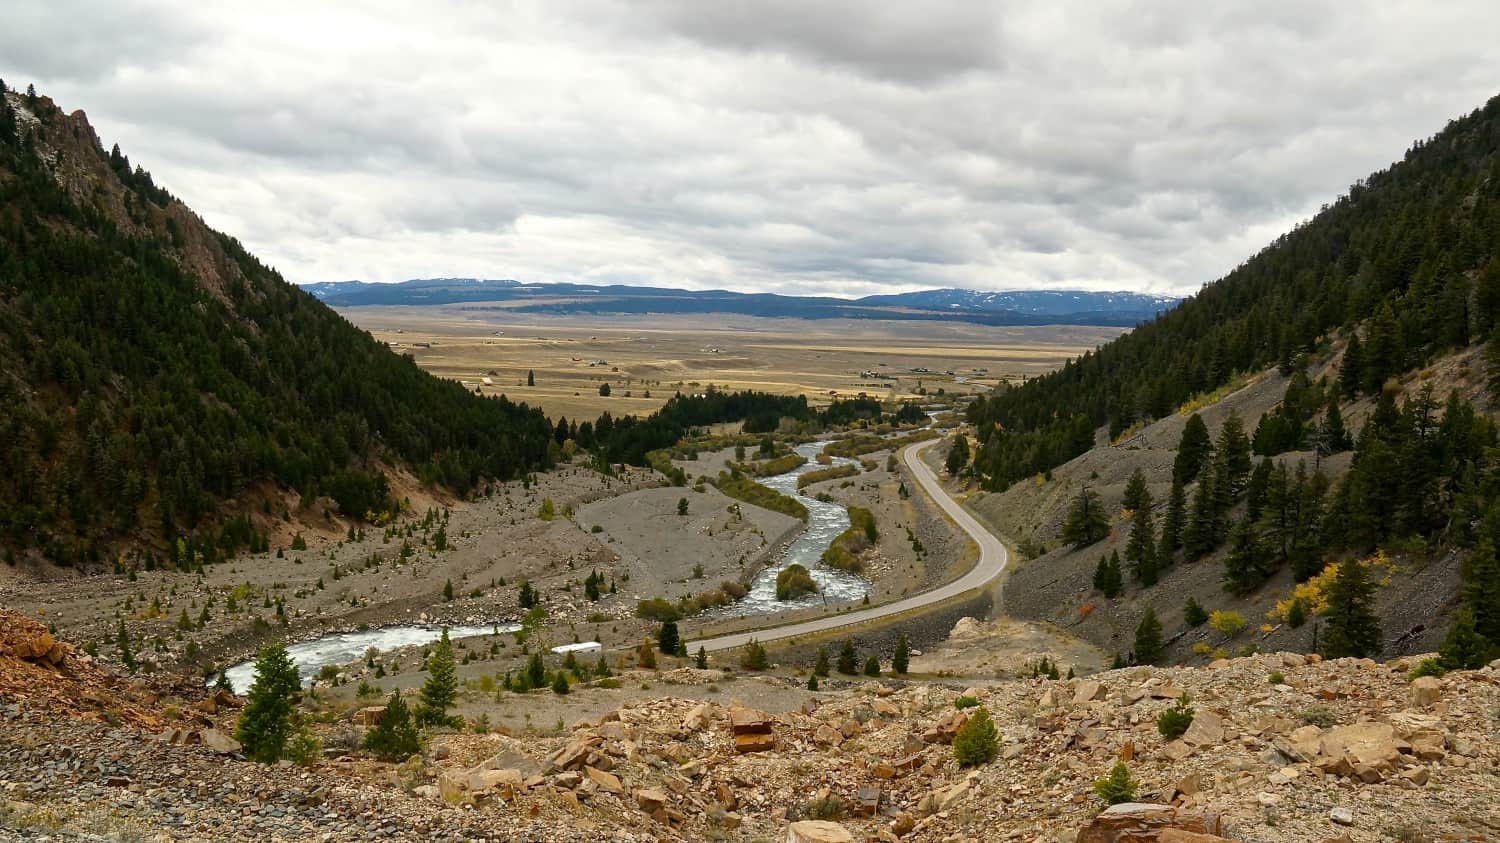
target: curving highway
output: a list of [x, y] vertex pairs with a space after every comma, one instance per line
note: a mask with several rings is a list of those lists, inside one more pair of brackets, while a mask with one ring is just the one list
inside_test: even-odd
[[1003, 572], [1010, 558], [1003, 544], [943, 489], [931, 468], [918, 457], [943, 439], [934, 439], [908, 446], [899, 455], [923, 490], [979, 547], [980, 556], [973, 568], [958, 579], [924, 592], [887, 604], [791, 624], [695, 641], [708, 651], [719, 651], [741, 647], [753, 640], [765, 642], [826, 631], [895, 615], [943, 601], [988, 584]]

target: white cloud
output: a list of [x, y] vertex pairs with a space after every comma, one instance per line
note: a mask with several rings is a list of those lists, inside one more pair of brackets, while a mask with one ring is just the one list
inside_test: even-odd
[[931, 286], [1006, 288], [1061, 286], [1187, 292], [1220, 275], [1358, 179], [1494, 94], [1490, 69], [1500, 64], [1500, 8], [1491, 3], [1163, 2], [867, 4], [668, 0], [510, 3], [106, 3], [63, 0], [12, 12], [0, 37], [0, 74], [11, 84], [35, 83], [64, 107], [86, 109], [106, 143], [117, 142], [164, 185], [294, 280], [460, 275], [848, 293]]

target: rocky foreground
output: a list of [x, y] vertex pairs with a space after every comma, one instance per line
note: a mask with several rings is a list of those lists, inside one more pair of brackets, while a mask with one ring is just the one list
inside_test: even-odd
[[[310, 766], [265, 766], [239, 760], [230, 739], [236, 701], [183, 686], [129, 681], [107, 674], [29, 621], [4, 613], [0, 643], [0, 839], [250, 840], [572, 840], [1013, 841], [1347, 841], [1500, 840], [1500, 666], [1408, 682], [1412, 662], [1318, 661], [1291, 654], [1260, 655], [1197, 668], [1117, 670], [1082, 679], [1014, 681], [973, 688], [891, 680], [830, 693], [800, 711], [768, 714], [737, 706], [663, 698], [631, 706], [555, 734], [433, 735], [424, 754], [397, 765], [371, 761], [352, 749], [359, 726], [342, 723], [322, 727], [327, 758]], [[949, 744], [972, 710], [954, 706], [960, 696], [972, 696], [992, 713], [1001, 739], [994, 762], [961, 769]], [[1091, 786], [1122, 758], [1139, 783], [1135, 803], [1106, 810]], [[1185, 695], [1197, 713], [1184, 735], [1169, 742], [1158, 733], [1156, 716]]]

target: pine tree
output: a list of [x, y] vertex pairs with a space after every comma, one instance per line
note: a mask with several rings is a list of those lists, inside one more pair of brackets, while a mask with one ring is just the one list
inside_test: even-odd
[[297, 671], [284, 646], [278, 643], [264, 646], [256, 660], [254, 677], [245, 706], [237, 722], [234, 735], [248, 758], [264, 763], [274, 763], [284, 757], [293, 728], [292, 718], [300, 693], [300, 681]]
[[1439, 663], [1447, 670], [1470, 669], [1477, 669], [1485, 666], [1488, 662], [1492, 647], [1489, 641], [1477, 631], [1474, 613], [1471, 607], [1464, 606], [1457, 611], [1449, 631], [1439, 651]]
[[854, 643], [852, 639], [846, 639], [841, 648], [837, 664], [837, 668], [840, 673], [847, 675], [856, 675], [858, 671], [857, 654]]
[[660, 652], [666, 655], [676, 655], [680, 641], [679, 631], [675, 620], [668, 620], [664, 621], [658, 632], [657, 638], [658, 648]]
[[1110, 597], [1107, 591], [1109, 568], [1106, 555], [1101, 554], [1098, 559], [1092, 580], [1093, 588], [1099, 591], [1104, 592], [1106, 597]]
[[451, 719], [446, 712], [455, 704], [457, 694], [456, 661], [446, 626], [438, 643], [434, 646], [425, 663], [428, 676], [419, 692], [419, 700], [415, 714], [416, 720], [423, 725], [450, 725]]
[[1153, 608], [1148, 607], [1135, 632], [1134, 647], [1136, 661], [1140, 664], [1154, 664], [1162, 658], [1164, 652], [1162, 627]]
[[386, 704], [385, 710], [374, 728], [366, 733], [363, 742], [364, 748], [382, 759], [390, 761], [405, 760], [421, 750], [421, 736], [406, 704], [401, 698], [400, 689], [395, 689]]
[[559, 670], [555, 672], [551, 686], [551, 690], [557, 695], [567, 695], [570, 691], [570, 686], [563, 670]]
[[1195, 479], [1207, 461], [1212, 451], [1211, 439], [1206, 425], [1199, 414], [1193, 413], [1186, 422], [1179, 444], [1174, 464], [1174, 480], [1186, 485]]
[[814, 673], [810, 674], [806, 686], [807, 690], [811, 691], [815, 691], [819, 690], [818, 674]]
[[1153, 503], [1142, 469], [1136, 468], [1129, 479], [1124, 490], [1122, 501], [1122, 508], [1133, 512], [1145, 509], [1150, 509]]
[[1230, 500], [1236, 500], [1244, 490], [1251, 468], [1251, 449], [1242, 421], [1236, 412], [1231, 411], [1221, 427], [1215, 450], [1215, 480], [1224, 485]]
[[998, 749], [998, 734], [987, 708], [979, 705], [970, 714], [968, 718], [955, 735], [953, 743], [954, 758], [962, 766], [975, 766], [990, 762], [996, 756]]
[[1186, 497], [1182, 481], [1174, 479], [1168, 501], [1167, 509], [1163, 520], [1161, 538], [1158, 544], [1158, 551], [1163, 563], [1169, 563], [1173, 554], [1182, 547], [1186, 518]]
[[527, 379], [527, 387], [535, 387], [535, 378], [533, 370], [528, 370]]
[[699, 669], [708, 669], [708, 659], [705, 647], [701, 645], [695, 656], [695, 666]]
[[1212, 552], [1222, 540], [1223, 518], [1217, 504], [1215, 491], [1222, 486], [1216, 481], [1215, 472], [1211, 471], [1201, 479], [1194, 492], [1191, 509], [1183, 538], [1183, 547], [1186, 558], [1190, 560], [1198, 559]]
[[451, 602], [454, 598], [454, 588], [451, 579], [445, 581], [445, 584], [442, 593], [442, 598], [444, 602]]
[[1251, 473], [1245, 494], [1246, 506], [1245, 520], [1250, 523], [1255, 523], [1260, 519], [1267, 499], [1267, 495], [1273, 469], [1273, 462], [1269, 459], [1261, 459], [1256, 464]]
[[546, 685], [546, 670], [540, 653], [535, 653], [530, 656], [525, 672], [522, 677], [528, 690], [539, 689]]
[[880, 665], [877, 655], [871, 654], [866, 661], [863, 670], [864, 675], [874, 677], [880, 676]]
[[828, 677], [830, 673], [830, 661], [827, 649], [824, 647], [820, 647], [817, 654], [813, 671], [814, 675], [824, 678]]
[[1327, 456], [1349, 450], [1352, 446], [1349, 435], [1344, 423], [1338, 400], [1334, 397], [1330, 397], [1324, 419], [1320, 427], [1318, 447], [1320, 455]]
[[1158, 570], [1154, 540], [1154, 528], [1149, 507], [1134, 511], [1130, 536], [1126, 548], [1125, 557], [1131, 564], [1134, 578], [1144, 586], [1154, 586], [1158, 579]]
[[1105, 573], [1104, 586], [1102, 590], [1107, 598], [1112, 599], [1119, 596], [1123, 592], [1124, 586], [1124, 581], [1122, 565], [1118, 550], [1112, 550], [1109, 556]]
[[1358, 397], [1363, 379], [1364, 358], [1362, 344], [1357, 332], [1351, 332], [1340, 367], [1338, 378], [1340, 392], [1344, 399], [1351, 401]]
[[1108, 520], [1097, 493], [1084, 487], [1074, 499], [1063, 528], [1062, 536], [1064, 540], [1078, 547], [1082, 547], [1098, 542], [1109, 534]]
[[1381, 628], [1372, 608], [1375, 585], [1369, 581], [1365, 565], [1357, 559], [1350, 559], [1338, 564], [1337, 572], [1327, 592], [1324, 614], [1326, 622], [1322, 645], [1322, 654], [1329, 659], [1350, 656], [1365, 657], [1379, 652], [1381, 645]]
[[910, 647], [906, 634], [901, 632], [898, 636], [891, 662], [892, 672], [898, 675], [906, 675], [909, 664]]
[[1237, 525], [1232, 532], [1232, 545], [1230, 553], [1225, 557], [1225, 586], [1228, 591], [1242, 597], [1263, 583], [1270, 573], [1270, 568], [1267, 562], [1267, 555], [1255, 527], [1247, 521]]
[[123, 618], [118, 622], [117, 643], [118, 656], [123, 666], [132, 674], [136, 673], [137, 665], [134, 657], [130, 639]]
[[1196, 627], [1200, 626], [1208, 620], [1209, 614], [1194, 597], [1190, 597], [1187, 602], [1184, 609], [1184, 622], [1190, 627]]
[[967, 438], [962, 432], [958, 432], [952, 437], [953, 441], [946, 458], [945, 467], [949, 475], [957, 477], [970, 462], [970, 450]]
[[1491, 540], [1482, 538], [1463, 567], [1464, 597], [1472, 611], [1477, 632], [1491, 643], [1500, 643], [1500, 559]]
[[1286, 612], [1286, 622], [1289, 627], [1293, 629], [1299, 628], [1305, 623], [1307, 610], [1305, 602], [1300, 596], [1293, 599]]

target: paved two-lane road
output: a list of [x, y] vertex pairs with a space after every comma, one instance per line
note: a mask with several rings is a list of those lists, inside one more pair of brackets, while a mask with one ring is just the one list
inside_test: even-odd
[[958, 579], [928, 591], [890, 603], [856, 611], [755, 631], [732, 634], [694, 642], [709, 651], [720, 651], [744, 646], [752, 639], [763, 642], [816, 633], [891, 616], [940, 602], [988, 584], [1001, 574], [1008, 563], [1008, 553], [1003, 544], [943, 489], [931, 468], [919, 458], [921, 453], [937, 444], [939, 438], [909, 446], [900, 455], [923, 490], [979, 547], [979, 560], [973, 568]]

